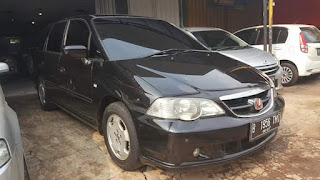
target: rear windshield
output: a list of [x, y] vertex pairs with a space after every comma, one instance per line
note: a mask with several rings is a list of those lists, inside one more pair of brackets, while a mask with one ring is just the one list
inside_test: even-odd
[[306, 41], [306, 43], [320, 43], [320, 32], [317, 28], [313, 27], [302, 27], [304, 28], [300, 28], [303, 34]]
[[248, 44], [244, 42], [244, 41], [232, 34], [225, 31], [219, 30], [213, 30], [209, 31], [203, 31], [193, 32], [193, 35], [202, 43], [208, 47], [215, 49], [225, 47], [232, 47], [247, 46]]
[[179, 29], [169, 23], [161, 20], [132, 18], [100, 18], [94, 20], [95, 27], [107, 52], [108, 56], [111, 61], [133, 59], [141, 58], [150, 56], [161, 51], [172, 49], [188, 49], [205, 50], [205, 48], [198, 42]]

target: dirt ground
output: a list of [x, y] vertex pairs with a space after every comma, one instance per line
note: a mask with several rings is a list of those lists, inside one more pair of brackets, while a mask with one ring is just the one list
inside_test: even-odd
[[245, 158], [222, 165], [183, 170], [165, 171], [156, 168], [148, 167], [144, 167], [135, 172], [125, 172], [120, 169], [112, 162], [104, 144], [103, 137], [86, 125], [60, 110], [48, 112], [42, 111], [39, 105], [38, 99], [35, 95], [31, 95], [16, 97], [11, 97], [7, 99], [8, 103], [17, 113], [19, 118], [22, 131], [24, 149], [31, 179], [108, 179], [121, 180], [119, 179], [145, 180], [198, 179], [233, 179], [237, 180], [246, 179], [320, 179], [320, 89], [320, 79], [316, 80], [304, 80], [293, 87], [285, 88], [281, 92], [286, 101], [286, 107], [279, 133], [272, 143], [262, 150]]

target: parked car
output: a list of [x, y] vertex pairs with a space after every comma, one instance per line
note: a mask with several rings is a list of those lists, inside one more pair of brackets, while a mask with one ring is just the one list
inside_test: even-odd
[[21, 39], [18, 37], [0, 37], [0, 62], [2, 62], [6, 63], [9, 67], [9, 73], [12, 74], [18, 72], [18, 65], [21, 60]]
[[[314, 78], [318, 77], [320, 72], [320, 31], [316, 27], [308, 25], [273, 25], [273, 42], [272, 53], [279, 59], [284, 72], [282, 81], [283, 85], [287, 86], [291, 86], [297, 82], [299, 77], [304, 76], [310, 76]], [[239, 37], [246, 42], [256, 48], [263, 49], [263, 26], [258, 26], [256, 27], [246, 28], [235, 33], [235, 35]]]
[[281, 84], [282, 76], [282, 69], [278, 60], [273, 56], [271, 54], [256, 48], [251, 47], [245, 42], [239, 38], [232, 34], [224, 30], [216, 28], [200, 28], [195, 27], [193, 28], [184, 28], [188, 32], [203, 44], [212, 50], [217, 51], [226, 56], [233, 58], [250, 65], [260, 70], [270, 77], [274, 82], [277, 89], [282, 89], [282, 82]]
[[[21, 137], [18, 119], [16, 113], [8, 106], [3, 93], [1, 86], [0, 87], [0, 180], [21, 180], [25, 179], [25, 168]], [[9, 71], [9, 67], [6, 63], [0, 62], [0, 75]], [[26, 174], [27, 176], [27, 171]]]
[[283, 98], [276, 93], [272, 80], [265, 75], [250, 66], [226, 56], [209, 50], [184, 32], [171, 24], [164, 21], [150, 18], [126, 16], [96, 16], [92, 15], [66, 19], [53, 24], [42, 53], [43, 63], [39, 78], [38, 89], [41, 105], [44, 110], [50, 110], [58, 107], [73, 115], [99, 131], [104, 136], [106, 145], [109, 153], [114, 162], [120, 167], [126, 170], [135, 170], [143, 164], [148, 164], [168, 168], [177, 168], [215, 163], [219, 163], [244, 156], [263, 147], [271, 141], [276, 135], [285, 103]]

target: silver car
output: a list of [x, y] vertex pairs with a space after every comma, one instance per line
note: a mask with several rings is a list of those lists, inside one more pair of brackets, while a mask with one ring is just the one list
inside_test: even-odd
[[[16, 113], [8, 106], [3, 93], [1, 86], [0, 87], [0, 180], [21, 180], [25, 179], [25, 175], [24, 169], [25, 171], [24, 158], [20, 130], [18, 119]], [[9, 71], [8, 64], [0, 62], [0, 75]]]
[[245, 42], [236, 36], [224, 30], [216, 28], [186, 28], [187, 33], [195, 38], [203, 44], [209, 48], [214, 51], [218, 51], [222, 54], [245, 63], [256, 68], [260, 70], [270, 77], [274, 81], [277, 91], [283, 87], [281, 82], [282, 78], [282, 69], [278, 60], [271, 54], [261, 50], [254, 48], [250, 46]]

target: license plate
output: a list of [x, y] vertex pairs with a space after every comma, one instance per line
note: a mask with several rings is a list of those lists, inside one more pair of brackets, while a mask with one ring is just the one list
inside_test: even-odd
[[320, 49], [317, 49], [317, 55], [320, 56]]
[[280, 124], [281, 117], [281, 113], [277, 113], [279, 114], [273, 116], [266, 119], [261, 120], [256, 122], [251, 123], [250, 126], [250, 134], [249, 139], [251, 142], [261, 137], [262, 137], [270, 132], [271, 132], [278, 128]]

